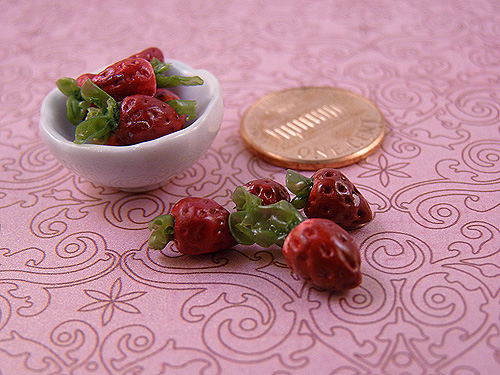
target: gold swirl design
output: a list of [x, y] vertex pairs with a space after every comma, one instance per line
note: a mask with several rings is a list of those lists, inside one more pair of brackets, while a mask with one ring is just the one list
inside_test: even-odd
[[356, 80], [360, 80], [364, 82], [375, 82], [377, 83], [389, 80], [396, 76], [396, 72], [392, 66], [390, 65], [378, 62], [365, 62], [361, 63], [354, 64], [346, 68], [345, 74], [351, 77]]
[[11, 84], [9, 83], [19, 84], [19, 82], [29, 82], [32, 77], [32, 71], [29, 67], [20, 65], [13, 62], [9, 63], [3, 64], [2, 68], [0, 71], [0, 82], [3, 84]]
[[9, 302], [8, 299], [1, 295], [0, 296], [0, 332], [9, 320], [11, 315], [11, 307]]
[[33, 100], [32, 94], [30, 90], [27, 90], [22, 86], [7, 92], [3, 91], [0, 95], [0, 107], [4, 111], [14, 110], [25, 107], [30, 104]]
[[19, 170], [19, 176], [14, 177], [14, 181], [19, 184], [32, 182], [30, 183], [39, 185], [41, 181], [52, 177], [63, 169], [54, 157], [42, 143], [38, 143], [29, 147], [29, 148], [22, 152], [18, 160]]
[[387, 56], [391, 59], [395, 59], [403, 61], [412, 60], [416, 60], [422, 56], [422, 51], [429, 42], [424, 38], [405, 35], [404, 37], [397, 37], [391, 38], [387, 40], [382, 40], [377, 43], [383, 48], [381, 50], [383, 54]]
[[30, 225], [32, 233], [37, 237], [46, 238], [56, 237], [62, 234], [67, 230], [68, 226], [67, 220], [69, 219], [68, 215], [70, 211], [70, 207], [55, 206], [57, 207], [50, 207], [39, 212], [32, 218]]
[[480, 173], [480, 176], [474, 177], [474, 180], [482, 182], [493, 182], [500, 181], [500, 141], [494, 140], [482, 140], [480, 141], [472, 142], [465, 148], [462, 154], [465, 164], [472, 170]]
[[409, 213], [415, 222], [424, 227], [432, 229], [437, 229], [448, 228], [456, 224], [459, 220], [461, 216], [461, 212], [460, 207], [466, 207], [467, 202], [476, 200], [481, 191], [475, 192], [470, 189], [470, 186], [465, 186], [458, 183], [443, 181], [436, 181], [411, 185], [397, 192], [392, 198], [393, 206], [402, 211]]
[[[468, 291], [459, 283], [453, 283], [447, 273], [441, 272], [437, 273], [430, 273], [404, 286], [401, 295], [402, 300], [408, 310], [416, 320], [426, 325], [447, 326], [456, 324], [466, 317], [466, 311], [468, 316], [475, 316], [478, 323], [486, 314], [481, 313], [479, 305], [474, 307], [467, 303], [465, 299], [472, 298], [476, 298], [475, 294], [482, 293], [479, 291]], [[466, 309], [475, 309], [474, 313]], [[468, 323], [467, 326], [472, 327]]]
[[[362, 285], [341, 296], [331, 293], [327, 303], [328, 315], [324, 312], [320, 316], [319, 312], [313, 312], [313, 316], [320, 326], [323, 322], [330, 321], [327, 315], [333, 316], [345, 323], [354, 324], [362, 323], [367, 324], [379, 321], [389, 314], [394, 306], [396, 296], [392, 286], [381, 278], [375, 278], [364, 272]], [[339, 324], [337, 322], [331, 324]]]
[[[32, 262], [29, 264], [31, 273], [36, 273], [39, 285], [52, 285], [69, 286], [101, 277], [112, 271], [118, 265], [119, 257], [115, 252], [107, 249], [105, 239], [100, 235], [93, 232], [86, 232], [82, 231], [73, 233], [60, 240], [55, 246], [55, 256], [48, 256], [41, 261], [37, 262]], [[50, 255], [54, 250], [44, 252]], [[57, 282], [54, 276], [58, 277]]]
[[498, 91], [488, 87], [472, 87], [468, 86], [467, 88], [462, 88], [450, 94], [449, 97], [451, 104], [447, 106], [447, 111], [457, 119], [469, 125], [485, 126], [497, 124], [500, 118], [500, 96]]
[[389, 274], [399, 275], [413, 273], [429, 261], [431, 252], [427, 244], [415, 237], [404, 233], [392, 232], [384, 232], [375, 234], [366, 239], [363, 244], [366, 261], [369, 265], [378, 271]]
[[182, 346], [178, 346], [175, 340], [169, 338], [162, 342], [152, 329], [144, 325], [127, 325], [114, 330], [104, 338], [99, 349], [103, 364], [108, 374], [128, 374], [136, 373], [151, 374], [172, 373], [182, 367], [189, 374], [189, 366], [197, 362], [204, 363], [203, 373], [209, 375], [216, 375], [220, 373], [220, 368], [216, 360], [209, 354], [199, 349]]
[[238, 300], [233, 300], [235, 295], [230, 296], [225, 294], [218, 296], [224, 299], [225, 304], [219, 304], [218, 308], [212, 307], [210, 314], [204, 323], [202, 333], [204, 342], [212, 352], [217, 353], [218, 357], [246, 362], [253, 362], [269, 356], [269, 352], [274, 352], [283, 340], [290, 334], [293, 327], [294, 313], [275, 309], [269, 300], [265, 300], [263, 296], [250, 292], [242, 292]]
[[[184, 323], [203, 324], [202, 335], [205, 345], [218, 356], [233, 360], [248, 361], [257, 361], [266, 356], [268, 350], [274, 351], [294, 327], [294, 309], [300, 307], [293, 304], [293, 293], [288, 285], [280, 279], [260, 270], [273, 266], [274, 257], [269, 252], [260, 252], [253, 257], [233, 249], [199, 257], [173, 256], [172, 250], [164, 249], [165, 254], [147, 251], [147, 243], [138, 251], [129, 251], [122, 256], [122, 269], [133, 279], [156, 288], [168, 290], [191, 290], [193, 295], [182, 302], [181, 315]], [[286, 310], [275, 307], [287, 305]], [[273, 295], [272, 301], [266, 296]]]
[[418, 64], [415, 68], [415, 72], [420, 76], [430, 76], [439, 75], [443, 76], [451, 70], [451, 64], [449, 60], [440, 56], [436, 56], [425, 56], [421, 57]]
[[165, 204], [161, 198], [152, 194], [142, 194], [140, 195], [125, 195], [119, 198], [115, 201], [107, 204], [104, 213], [104, 217], [109, 223], [118, 228], [124, 229], [141, 230], [147, 228], [148, 223], [155, 217], [166, 212]]
[[[55, 252], [60, 258], [70, 259], [75, 258], [80, 258], [78, 262], [84, 262], [92, 258], [101, 250], [101, 251], [105, 249], [105, 243], [102, 237], [89, 232], [82, 232], [78, 233], [74, 233], [64, 238], [56, 245]], [[80, 259], [83, 255], [84, 259]]]
[[224, 173], [222, 171], [224, 162], [221, 155], [219, 155], [210, 148], [195, 164], [173, 177], [168, 184], [162, 187], [161, 190], [172, 196], [184, 197], [185, 195], [192, 196], [209, 196], [219, 192], [225, 182]]
[[398, 109], [404, 109], [406, 112], [422, 105], [423, 101], [422, 94], [423, 89], [419, 87], [418, 83], [404, 82], [390, 82], [390, 83], [380, 86], [379, 90], [379, 94], [377, 97], [377, 101], [395, 110]]
[[54, 327], [50, 335], [51, 342], [55, 345], [64, 349], [66, 356], [70, 356], [72, 360], [69, 364], [71, 368], [78, 368], [84, 366], [87, 362], [91, 367], [93, 362], [89, 361], [95, 353], [98, 347], [98, 335], [96, 331], [89, 323], [78, 320], [67, 320]]
[[410, 159], [415, 158], [420, 155], [422, 151], [422, 147], [418, 144], [414, 142], [405, 139], [395, 133], [390, 133], [386, 135], [385, 144], [389, 144], [390, 146], [383, 147], [385, 152], [390, 155], [403, 159]]

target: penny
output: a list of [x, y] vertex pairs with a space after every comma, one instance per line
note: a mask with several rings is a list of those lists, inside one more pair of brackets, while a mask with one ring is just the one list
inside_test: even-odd
[[271, 93], [256, 101], [245, 112], [240, 123], [240, 131], [243, 141], [250, 151], [260, 158], [272, 164], [288, 168], [303, 170], [315, 170], [325, 167], [342, 167], [358, 162], [370, 155], [381, 145], [385, 132], [385, 122], [382, 114], [376, 105], [362, 96], [348, 90], [332, 87], [299, 87]]

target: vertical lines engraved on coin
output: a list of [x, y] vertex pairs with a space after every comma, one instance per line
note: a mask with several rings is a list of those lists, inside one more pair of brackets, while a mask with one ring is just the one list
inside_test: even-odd
[[280, 139], [280, 137], [275, 133], [271, 130], [267, 129], [265, 129], [265, 133], [266, 133], [278, 139]]
[[292, 136], [301, 136], [300, 132], [296, 132], [291, 128], [284, 125], [283, 124], [280, 128], [284, 131], [291, 135]]
[[300, 126], [304, 129], [307, 130], [308, 127], [314, 127], [314, 124], [301, 115], [299, 118], [292, 121], [294, 123], [295, 123]]
[[276, 133], [282, 137], [286, 139], [290, 139], [289, 135], [288, 135], [282, 130], [280, 129], [282, 128], [275, 128], [274, 131]]
[[332, 104], [328, 104], [312, 110], [286, 122], [272, 129], [266, 129], [265, 133], [277, 139], [290, 141], [297, 138], [299, 140], [304, 138], [304, 134], [306, 134], [317, 126], [331, 119], [341, 119], [342, 111], [343, 110]]
[[301, 131], [301, 129], [307, 129], [307, 127], [299, 122], [300, 121], [294, 120], [292, 121], [296, 121], [299, 123], [295, 124], [294, 122], [287, 122], [286, 125], [290, 128], [294, 130], [298, 133], [302, 132]]
[[314, 116], [313, 115], [312, 113], [308, 113], [304, 115], [306, 116], [305, 117], [310, 120], [317, 124], [320, 124], [321, 122], [321, 120]]

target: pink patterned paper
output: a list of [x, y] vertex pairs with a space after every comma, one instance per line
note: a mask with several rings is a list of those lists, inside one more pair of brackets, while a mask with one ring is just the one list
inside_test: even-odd
[[[411, 0], [167, 1], [26, 1], [0, 0], [0, 375], [110, 374], [119, 375], [201, 374], [332, 375], [492, 375], [500, 373], [500, 5], [497, 0]], [[275, 90], [310, 85], [329, 85], [349, 89], [375, 101], [386, 118], [389, 131], [380, 149], [365, 161], [342, 169], [367, 197], [375, 214], [374, 222], [352, 233], [362, 252], [363, 285], [343, 295], [321, 291], [304, 283], [290, 272], [278, 247], [240, 246], [202, 257], [182, 256], [170, 247], [161, 252], [147, 250], [148, 222], [185, 196], [211, 197], [230, 209], [233, 188], [255, 178], [264, 177], [284, 182], [285, 170], [258, 160], [244, 148], [238, 132], [241, 115], [255, 100]], [[196, 164], [159, 189], [143, 194], [128, 194], [95, 185], [66, 171], [50, 154], [38, 134], [39, 106], [58, 78], [95, 70], [150, 46], [160, 47], [169, 57], [212, 72], [220, 80], [224, 94], [225, 116], [214, 145]]]

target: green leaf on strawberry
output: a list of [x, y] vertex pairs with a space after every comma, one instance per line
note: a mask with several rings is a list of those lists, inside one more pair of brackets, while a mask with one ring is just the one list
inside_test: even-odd
[[155, 73], [155, 75], [163, 75], [170, 70], [171, 64], [163, 62], [156, 58], [153, 58], [150, 62], [153, 67], [153, 69]]
[[89, 108], [85, 120], [79, 123], [75, 131], [75, 138], [74, 142], [78, 144], [82, 144], [92, 140], [98, 140], [97, 143], [105, 143], [111, 132], [117, 129], [119, 123], [120, 111], [118, 103], [109, 95], [90, 80], [86, 80], [82, 85], [81, 90], [82, 99], [97, 106]]
[[89, 103], [83, 99], [81, 94], [81, 90], [77, 83], [76, 79], [65, 77], [56, 80], [56, 85], [63, 94], [67, 96], [66, 107], [66, 114], [69, 121], [74, 125], [78, 124], [85, 119], [86, 114], [89, 107]]
[[313, 179], [305, 176], [295, 171], [291, 170], [287, 170], [286, 179], [286, 186], [295, 196], [291, 201], [294, 207], [298, 209], [304, 208], [306, 204], [313, 185]]
[[148, 242], [148, 246], [152, 249], [156, 250], [160, 250], [164, 248], [169, 242], [173, 240], [174, 236], [174, 229], [175, 219], [173, 215], [169, 214], [165, 214], [163, 215], [159, 215], [149, 222], [148, 227], [150, 231], [152, 231]]
[[[79, 99], [76, 95], [71, 95], [67, 97], [66, 106], [66, 114], [68, 119], [73, 125], [77, 125], [84, 120], [87, 114], [87, 111], [90, 105], [90, 103], [84, 100]], [[81, 94], [80, 97], [81, 99]]]
[[56, 85], [61, 92], [65, 95], [68, 96], [73, 95], [77, 96], [81, 98], [80, 94], [81, 90], [77, 83], [75, 79], [67, 77], [62, 77], [64, 78], [61, 78], [56, 81]]
[[180, 85], [187, 86], [203, 85], [203, 80], [201, 77], [197, 76], [190, 77], [177, 75], [172, 75], [168, 76], [164, 74], [169, 71], [171, 64], [160, 62], [157, 58], [153, 58], [151, 62], [156, 77], [157, 87], [160, 88], [175, 87]]
[[185, 115], [190, 120], [192, 120], [196, 118], [196, 112], [197, 104], [196, 100], [182, 100], [178, 99], [180, 100], [171, 100], [164, 102], [166, 103], [172, 107], [180, 116]]
[[165, 88], [168, 87], [175, 87], [180, 85], [187, 86], [191, 86], [202, 85], [203, 81], [201, 77], [197, 76], [190, 77], [175, 75], [169, 76], [156, 76], [157, 82], [157, 87]]
[[237, 211], [231, 213], [229, 217], [229, 227], [234, 238], [241, 244], [248, 245], [255, 243], [263, 247], [269, 247], [274, 244], [282, 246], [289, 232], [297, 225], [305, 219], [296, 208], [289, 202], [284, 200], [268, 205], [262, 205], [262, 200], [250, 192], [242, 186], [238, 186], [233, 193], [232, 199], [236, 206]]

